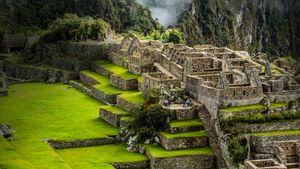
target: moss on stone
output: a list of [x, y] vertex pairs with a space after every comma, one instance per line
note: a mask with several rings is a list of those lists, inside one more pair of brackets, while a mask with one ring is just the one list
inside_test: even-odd
[[262, 109], [266, 108], [265, 106], [261, 105], [249, 105], [247, 106], [241, 106], [235, 107], [231, 107], [220, 109], [221, 111], [231, 113], [244, 111], [256, 109]]
[[101, 110], [102, 109], [106, 110], [115, 114], [124, 115], [128, 115], [130, 114], [126, 111], [118, 107], [114, 106], [101, 106]]
[[283, 131], [277, 131], [267, 132], [251, 133], [251, 135], [260, 136], [277, 136], [292, 135], [300, 135], [300, 130], [287, 130]]

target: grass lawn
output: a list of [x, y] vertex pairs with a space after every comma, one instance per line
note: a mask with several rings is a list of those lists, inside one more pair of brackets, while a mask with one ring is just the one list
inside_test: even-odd
[[285, 131], [278, 131], [266, 132], [254, 133], [250, 133], [251, 135], [260, 136], [274, 136], [289, 135], [300, 135], [300, 130], [287, 130]]
[[107, 145], [90, 147], [78, 148], [66, 149], [56, 150], [57, 153], [66, 161], [73, 167], [75, 168], [81, 165], [86, 166], [87, 159], [88, 159], [89, 165], [93, 166], [94, 164], [96, 169], [97, 168], [97, 164], [105, 163], [118, 162], [131, 162], [144, 161], [148, 160], [146, 156], [137, 153], [129, 152], [126, 149], [126, 145], [121, 144], [119, 145]]
[[170, 124], [170, 127], [174, 128], [178, 127], [193, 126], [201, 126], [204, 124], [198, 120], [200, 119], [191, 119], [193, 120], [177, 121], [179, 120], [172, 121], [168, 124]]
[[188, 132], [175, 134], [164, 132], [160, 132], [160, 134], [161, 134], [167, 138], [170, 139], [184, 138], [191, 137], [206, 137], [207, 135], [206, 131], [202, 130], [198, 131]]
[[214, 154], [212, 149], [208, 147], [197, 148], [189, 149], [184, 149], [168, 151], [162, 148], [162, 147], [150, 145], [146, 145], [146, 150], [154, 157], [159, 158], [174, 157], [178, 156], [195, 155], [214, 155]]
[[[11, 124], [14, 131], [14, 140], [9, 142], [10, 148], [1, 148], [0, 155], [0, 165], [3, 164], [3, 158], [7, 163], [11, 160], [18, 161], [25, 164], [32, 165], [38, 168], [57, 168], [62, 169], [71, 167], [61, 159], [49, 145], [42, 141], [48, 138], [70, 140], [77, 139], [92, 138], [107, 137], [107, 135], [116, 135], [120, 130], [99, 119], [98, 116], [99, 107], [104, 105], [75, 89], [62, 84], [56, 84], [52, 85], [40, 83], [28, 83], [26, 84], [13, 85], [9, 87], [9, 97], [0, 97], [0, 123], [7, 123]], [[100, 150], [99, 156], [103, 155]], [[81, 160], [89, 160], [87, 158]]]

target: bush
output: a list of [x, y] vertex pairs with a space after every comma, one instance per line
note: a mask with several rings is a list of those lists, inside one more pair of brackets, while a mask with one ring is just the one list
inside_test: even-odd
[[81, 18], [74, 14], [65, 14], [63, 18], [59, 18], [52, 22], [52, 23], [46, 34], [42, 37], [43, 41], [50, 43], [56, 42], [62, 40], [73, 40], [75, 41], [91, 39], [94, 40], [104, 40], [106, 35], [110, 30], [110, 29], [107, 23], [100, 19], [94, 19], [91, 17], [85, 17]]
[[235, 163], [243, 162], [247, 157], [247, 142], [246, 138], [234, 137], [232, 138], [230, 138], [228, 147], [230, 154], [230, 155], [232, 159]]
[[171, 29], [167, 30], [164, 34], [163, 32], [162, 37], [163, 42], [168, 42], [166, 43], [172, 42], [170, 43], [178, 44], [183, 42], [183, 37], [181, 32], [177, 29]]

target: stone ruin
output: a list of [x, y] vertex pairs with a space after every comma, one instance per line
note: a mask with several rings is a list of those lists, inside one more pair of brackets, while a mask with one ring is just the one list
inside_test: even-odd
[[244, 162], [244, 169], [287, 169], [287, 167], [282, 164], [278, 163], [276, 160], [272, 159], [266, 159], [262, 160], [248, 160]]

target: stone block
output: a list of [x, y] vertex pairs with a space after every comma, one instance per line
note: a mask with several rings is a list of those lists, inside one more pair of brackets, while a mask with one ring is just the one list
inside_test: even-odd
[[123, 90], [138, 90], [138, 83], [137, 79], [130, 79], [128, 80], [118, 76], [119, 75], [111, 75], [110, 80], [110, 84], [113, 86]]

